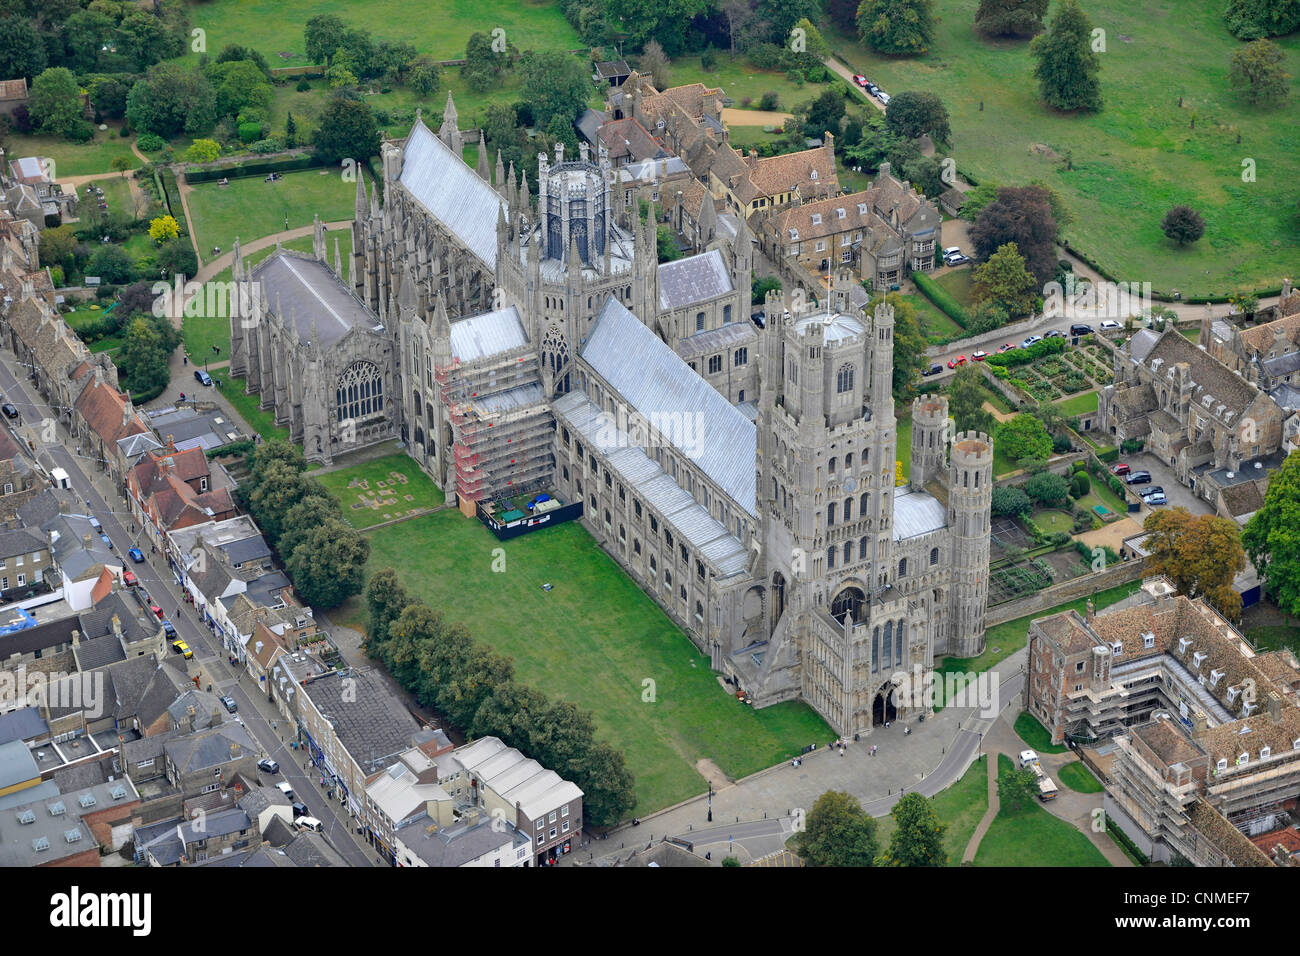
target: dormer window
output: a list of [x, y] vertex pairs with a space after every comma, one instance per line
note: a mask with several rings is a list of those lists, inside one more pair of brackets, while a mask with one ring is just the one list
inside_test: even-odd
[[859, 203], [857, 208], [860, 215], [865, 215], [867, 211], [867, 207], [866, 203]]
[[841, 207], [836, 209], [837, 218], [842, 220], [846, 218], [846, 210]]
[[1255, 702], [1247, 701], [1242, 704], [1242, 716], [1250, 716], [1256, 706]]
[[1241, 686], [1233, 686], [1228, 689], [1228, 698], [1229, 704], [1233, 704], [1241, 692]]
[[1199, 669], [1200, 665], [1208, 656], [1208, 652], [1197, 652], [1193, 655], [1192, 662], [1193, 669]]
[[792, 227], [789, 231], [791, 240], [798, 240], [799, 238], [798, 230]]
[[1242, 752], [1237, 759], [1236, 764], [1239, 767], [1246, 766], [1249, 762], [1249, 756], [1248, 752]]
[[1143, 635], [1143, 643], [1144, 649], [1152, 649], [1154, 646], [1155, 637], [1153, 632], [1148, 632]]
[[1300, 736], [1293, 741], [1293, 750], [1300, 751]]
[[1223, 677], [1225, 672], [1216, 669], [1211, 671], [1209, 683], [1209, 686], [1213, 687], [1216, 686], [1218, 681]]
[[1271, 748], [1267, 746], [1261, 748], [1259, 754], [1259, 758], [1262, 760], [1268, 759], [1271, 755]]
[[1216, 770], [1220, 772], [1226, 771], [1227, 767], [1227, 760], [1222, 758], [1217, 761]]
[[813, 225], [821, 225], [822, 221], [821, 213], [815, 213], [811, 215], [811, 221]]
[[816, 169], [811, 171], [810, 179], [814, 181], [818, 179], [818, 173]]
[[1184, 654], [1191, 644], [1191, 639], [1186, 637], [1179, 639], [1178, 649], [1180, 654]]
[[1122, 656], [1123, 648], [1121, 641], [1114, 641], [1111, 645], [1112, 652], [1115, 657]]

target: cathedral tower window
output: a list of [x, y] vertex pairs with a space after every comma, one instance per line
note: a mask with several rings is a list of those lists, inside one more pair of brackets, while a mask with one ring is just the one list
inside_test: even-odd
[[383, 383], [380, 369], [373, 363], [362, 361], [351, 364], [339, 378], [336, 387], [336, 421], [341, 422], [360, 419], [379, 414], [383, 412]]

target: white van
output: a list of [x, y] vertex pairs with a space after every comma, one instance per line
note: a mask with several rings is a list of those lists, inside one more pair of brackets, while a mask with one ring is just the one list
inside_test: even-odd
[[1057, 794], [1057, 788], [1053, 781], [1048, 777], [1042, 777], [1038, 782], [1040, 800], [1045, 802], [1056, 798]]
[[316, 818], [309, 816], [303, 816], [298, 818], [294, 821], [296, 826], [300, 829], [311, 830], [317, 832], [323, 832], [323, 823]]
[[1021, 752], [1019, 756], [1019, 765], [1020, 769], [1024, 769], [1028, 766], [1038, 764], [1039, 758], [1035, 752], [1027, 749]]
[[290, 801], [294, 801], [294, 792], [291, 785], [284, 781], [276, 783], [276, 786]]

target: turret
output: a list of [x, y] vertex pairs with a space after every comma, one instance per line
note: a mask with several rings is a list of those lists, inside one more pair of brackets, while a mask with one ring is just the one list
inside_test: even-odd
[[993, 484], [993, 442], [985, 433], [963, 432], [956, 435], [952, 443], [949, 485], [949, 523], [951, 527], [953, 550], [948, 643], [947, 652], [958, 657], [973, 657], [983, 653], [985, 645], [985, 612], [988, 595], [988, 576], [990, 541], [990, 513]]
[[913, 489], [921, 489], [930, 481], [941, 476], [946, 463], [946, 437], [948, 429], [948, 401], [946, 396], [922, 396], [914, 399], [912, 407], [912, 442], [910, 454], [910, 482]]
[[883, 301], [875, 309], [872, 325], [872, 339], [870, 347], [871, 369], [871, 381], [869, 399], [873, 417], [893, 416], [892, 386], [893, 370], [893, 346], [894, 312], [892, 307]]

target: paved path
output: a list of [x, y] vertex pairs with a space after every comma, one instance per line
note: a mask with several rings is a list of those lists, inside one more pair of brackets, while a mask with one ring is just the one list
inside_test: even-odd
[[962, 859], [962, 863], [969, 863], [974, 861], [980, 842], [991, 826], [1000, 809], [1000, 802], [997, 785], [997, 762], [991, 754], [987, 764], [987, 793], [988, 809], [980, 821], [965, 849]]
[[869, 103], [882, 113], [885, 111], [886, 106], [852, 81], [855, 72], [835, 58], [831, 57], [823, 61], [825, 66], [844, 79], [853, 90], [863, 99]]
[[724, 107], [721, 112], [721, 118], [723, 123], [728, 126], [781, 126], [787, 121], [792, 118], [792, 114], [780, 111], [771, 111], [744, 109], [729, 107]]

